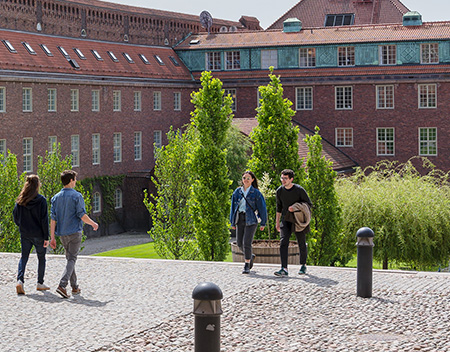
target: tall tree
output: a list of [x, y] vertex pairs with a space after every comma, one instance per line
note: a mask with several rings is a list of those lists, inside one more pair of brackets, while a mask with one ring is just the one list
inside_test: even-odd
[[227, 153], [226, 155], [228, 171], [228, 175], [232, 182], [231, 188], [234, 189], [240, 185], [241, 178], [243, 173], [246, 169], [246, 166], [250, 157], [251, 147], [251, 143], [248, 137], [241, 133], [237, 127], [232, 125], [228, 131], [227, 136], [225, 142], [225, 146]]
[[202, 72], [201, 81], [202, 88], [197, 92], [193, 92], [191, 96], [195, 109], [191, 114], [191, 123], [198, 132], [199, 141], [194, 148], [191, 159], [193, 176], [192, 193], [190, 204], [195, 229], [200, 251], [203, 259], [219, 261], [224, 260], [228, 251], [228, 245], [229, 234], [228, 223], [229, 205], [231, 193], [226, 160], [226, 152], [224, 145], [227, 133], [231, 123], [232, 115], [231, 105], [232, 101], [230, 96], [224, 97], [224, 91], [220, 80], [212, 78], [211, 72]]

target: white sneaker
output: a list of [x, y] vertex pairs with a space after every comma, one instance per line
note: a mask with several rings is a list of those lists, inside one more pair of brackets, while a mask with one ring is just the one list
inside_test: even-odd
[[25, 293], [23, 285], [24, 283], [20, 280], [17, 281], [16, 290], [17, 294], [22, 295], [26, 294]]
[[42, 283], [43, 284], [37, 283], [36, 289], [39, 291], [45, 291], [50, 289], [51, 288], [46, 285]]

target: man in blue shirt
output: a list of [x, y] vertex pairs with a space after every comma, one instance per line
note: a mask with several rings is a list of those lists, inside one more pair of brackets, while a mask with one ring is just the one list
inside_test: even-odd
[[98, 224], [91, 219], [86, 213], [84, 200], [81, 194], [74, 189], [77, 179], [77, 172], [70, 170], [64, 170], [61, 175], [61, 181], [64, 188], [51, 199], [51, 222], [50, 227], [51, 237], [50, 246], [55, 250], [56, 244], [55, 234], [60, 237], [61, 242], [64, 247], [67, 261], [65, 270], [56, 291], [64, 298], [70, 297], [66, 290], [69, 280], [72, 288], [72, 294], [79, 294], [81, 291], [77, 283], [77, 277], [75, 271], [75, 264], [81, 247], [83, 223], [90, 224], [95, 232], [98, 228]]

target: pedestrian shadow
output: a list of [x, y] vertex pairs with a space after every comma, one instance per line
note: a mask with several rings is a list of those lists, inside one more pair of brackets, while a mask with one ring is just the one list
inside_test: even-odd
[[249, 277], [250, 278], [269, 280], [281, 282], [296, 280], [299, 280], [322, 287], [331, 287], [336, 285], [340, 282], [327, 278], [322, 278], [314, 275], [308, 274], [298, 275], [296, 276], [278, 277], [274, 275], [260, 274], [257, 272], [251, 271]]
[[58, 295], [48, 291], [46, 291], [41, 294], [26, 294], [24, 297], [32, 299], [36, 301], [50, 303], [63, 303], [68, 302], [66, 303], [85, 305], [91, 307], [104, 307], [109, 303], [114, 301], [112, 300], [103, 302], [98, 300], [93, 300], [85, 298], [79, 295], [70, 297], [69, 299], [65, 299]]

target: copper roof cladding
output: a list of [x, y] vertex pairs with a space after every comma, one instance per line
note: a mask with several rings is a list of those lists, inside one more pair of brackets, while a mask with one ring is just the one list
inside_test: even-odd
[[[146, 8], [107, 2], [106, 1], [92, 0], [76, 0], [74, 1], [61, 1], [62, 3], [73, 4], [79, 4], [84, 5], [88, 7], [92, 10], [97, 9], [103, 9], [114, 10], [123, 14], [148, 15], [155, 17], [166, 18], [189, 21], [193, 22], [200, 23], [199, 15], [194, 15], [168, 11]], [[243, 27], [240, 22], [213, 18], [214, 24], [218, 25], [235, 26], [239, 28]]]
[[[280, 30], [254, 31], [228, 33], [200, 34], [192, 35], [175, 48], [178, 50], [204, 50], [234, 48], [291, 46], [306, 45], [316, 45], [377, 42], [392, 42], [422, 40], [448, 40], [450, 37], [450, 21], [443, 22], [427, 22], [420, 26], [384, 25], [348, 26], [304, 29], [299, 32], [287, 33]], [[192, 45], [188, 44], [193, 40], [199, 40], [198, 44]]]
[[354, 24], [359, 25], [366, 24], [389, 23], [401, 23], [403, 14], [407, 13], [410, 10], [398, 0], [375, 0], [371, 1], [351, 0], [301, 0], [271, 25], [267, 29], [282, 29], [284, 20], [294, 17], [301, 20], [303, 27], [324, 27], [326, 14], [355, 14]]
[[[330, 143], [326, 140], [322, 138], [322, 144], [323, 148], [322, 155], [328, 160], [333, 161], [333, 168], [335, 171], [350, 172], [359, 165], [344, 153]], [[257, 126], [258, 122], [256, 118], [234, 118], [232, 122], [240, 131], [246, 135], [249, 135], [253, 129]], [[300, 129], [298, 138], [299, 150], [299, 156], [306, 159], [308, 152], [308, 148], [304, 140], [307, 134], [312, 135], [315, 133], [294, 120], [294, 124], [299, 126]]]
[[[28, 71], [42, 73], [61, 73], [65, 74], [137, 78], [192, 81], [191, 74], [178, 58], [179, 67], [174, 65], [169, 56], [177, 57], [172, 49], [165, 47], [143, 46], [110, 42], [104, 42], [51, 36], [4, 30], [0, 30], [0, 40], [8, 40], [18, 52], [13, 54], [0, 42], [0, 69], [4, 71]], [[62, 46], [72, 59], [76, 60], [81, 68], [75, 69], [59, 51], [56, 46]], [[54, 55], [49, 57], [44, 53], [39, 44], [45, 44]], [[21, 42], [27, 42], [37, 54], [32, 56]], [[85, 60], [79, 58], [72, 48], [77, 48], [86, 56]], [[97, 50], [103, 60], [98, 62], [90, 50]], [[119, 61], [113, 62], [106, 51], [112, 51]], [[135, 63], [130, 63], [124, 58], [123, 53], [128, 53]], [[143, 54], [151, 64], [145, 64], [137, 54]], [[153, 56], [158, 55], [163, 61], [165, 65], [160, 65]]]

